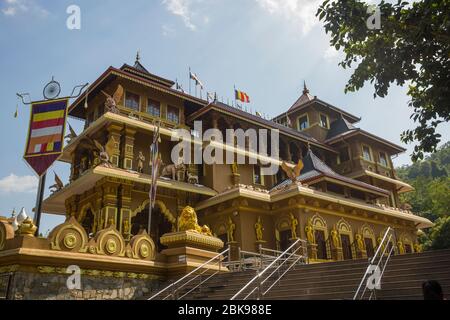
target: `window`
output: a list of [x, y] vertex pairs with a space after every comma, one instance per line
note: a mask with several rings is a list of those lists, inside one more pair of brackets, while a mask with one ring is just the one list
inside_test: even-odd
[[380, 164], [385, 167], [389, 167], [387, 157], [386, 153], [382, 152], [380, 152]]
[[175, 107], [169, 106], [167, 112], [167, 120], [168, 120], [174, 123], [178, 124], [180, 123], [179, 110], [179, 109]]
[[140, 107], [139, 109], [140, 96], [132, 93], [127, 92], [126, 94], [125, 105], [126, 108], [132, 109], [136, 111], [139, 111]]
[[339, 149], [339, 158], [341, 163], [351, 160], [350, 159], [348, 147], [344, 147]]
[[298, 127], [300, 131], [307, 129], [309, 127], [309, 123], [308, 116], [307, 114], [298, 118]]
[[324, 115], [325, 114], [320, 114], [320, 126], [323, 128], [329, 129], [329, 121], [328, 116]]
[[363, 158], [368, 161], [372, 161], [372, 159], [370, 147], [364, 145], [362, 148], [363, 152]]
[[261, 174], [261, 167], [256, 165], [254, 167], [254, 184], [261, 185], [263, 185], [263, 176]]
[[154, 117], [160, 118], [161, 116], [161, 112], [160, 103], [156, 101], [149, 99], [147, 105], [147, 113]]

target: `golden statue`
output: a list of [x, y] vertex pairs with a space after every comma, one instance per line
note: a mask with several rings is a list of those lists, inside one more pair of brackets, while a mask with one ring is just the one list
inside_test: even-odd
[[178, 221], [178, 228], [180, 232], [187, 231], [197, 232], [197, 233], [209, 236], [213, 236], [212, 235], [210, 228], [206, 225], [202, 227], [199, 226], [198, 221], [197, 215], [195, 211], [192, 207], [188, 206], [183, 209]]
[[291, 213], [290, 212], [291, 228], [292, 239], [298, 239], [297, 231], [298, 223], [299, 225], [298, 219], [296, 219], [294, 215]]
[[278, 251], [280, 251], [281, 247], [281, 237], [280, 232], [277, 228], [275, 231], [276, 245]]
[[308, 243], [311, 244], [315, 244], [314, 230], [312, 226], [311, 220], [308, 220], [308, 223], [305, 228], [305, 231]]
[[378, 247], [382, 246], [381, 247], [381, 252], [383, 252], [385, 248], [385, 245], [384, 245], [381, 246], [382, 243], [383, 239], [384, 238], [380, 237], [377, 239], [377, 247]]
[[19, 226], [18, 230], [18, 234], [22, 236], [26, 236], [33, 237], [35, 234], [37, 230], [37, 227], [36, 227], [31, 219], [32, 218], [27, 217]]
[[289, 166], [284, 162], [282, 162], [281, 167], [282, 169], [285, 173], [287, 177], [291, 180], [293, 184], [297, 183], [297, 179], [301, 174], [302, 169], [303, 171], [304, 165], [302, 160], [299, 160], [298, 164], [293, 168], [292, 168]]
[[338, 248], [340, 247], [339, 234], [335, 227], [331, 232], [331, 237], [332, 243], [334, 248]]
[[355, 236], [356, 242], [357, 247], [359, 251], [363, 251], [365, 250], [364, 243], [362, 236], [360, 234], [356, 234]]
[[123, 221], [123, 234], [128, 235], [130, 230], [130, 225], [128, 220], [129, 219]]
[[228, 242], [235, 242], [234, 234], [236, 227], [236, 226], [233, 221], [231, 217], [228, 218], [227, 227], [227, 234]]
[[422, 251], [422, 247], [419, 243], [415, 243], [417, 244], [414, 244], [414, 251], [417, 253], [421, 253]]
[[233, 175], [238, 175], [238, 167], [237, 163], [233, 163], [231, 166], [232, 171]]
[[259, 215], [257, 222], [255, 224], [255, 229], [256, 233], [257, 241], [263, 241], [263, 233], [264, 229], [261, 218]]
[[405, 248], [403, 242], [399, 241], [398, 241], [397, 245], [398, 249], [400, 255], [402, 255], [406, 253]]

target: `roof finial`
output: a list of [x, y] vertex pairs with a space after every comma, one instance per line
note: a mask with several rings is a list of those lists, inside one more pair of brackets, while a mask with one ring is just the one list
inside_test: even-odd
[[136, 56], [136, 62], [140, 62], [141, 57], [140, 56], [140, 50], [138, 50]]
[[303, 93], [304, 95], [309, 94], [309, 89], [307, 88], [306, 81], [304, 81], [304, 88]]

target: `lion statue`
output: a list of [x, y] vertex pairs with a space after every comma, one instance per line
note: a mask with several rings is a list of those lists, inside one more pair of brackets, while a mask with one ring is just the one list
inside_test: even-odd
[[199, 233], [204, 235], [211, 236], [212, 236], [212, 233], [209, 227], [205, 225], [204, 227], [199, 226], [198, 221], [197, 215], [195, 211], [192, 207], [188, 206], [183, 209], [183, 210], [179, 218], [178, 224], [179, 230], [180, 231], [191, 231]]

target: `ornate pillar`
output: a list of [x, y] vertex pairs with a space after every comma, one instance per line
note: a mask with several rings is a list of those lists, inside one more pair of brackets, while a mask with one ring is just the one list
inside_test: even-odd
[[117, 167], [119, 167], [120, 161], [120, 155], [121, 155], [120, 151], [120, 147], [121, 133], [122, 127], [121, 125], [111, 124], [108, 128], [108, 141], [112, 139], [114, 140], [114, 150], [112, 154], [111, 156], [110, 154], [110, 160], [113, 165]]
[[118, 197], [118, 192], [120, 184], [119, 182], [111, 178], [107, 178], [102, 181], [101, 187], [103, 192], [102, 203], [100, 216], [99, 231], [113, 225], [117, 228], [118, 226], [118, 205], [117, 201]]
[[79, 197], [75, 195], [66, 200], [65, 202], [66, 212], [66, 218], [75, 217], [77, 218], [78, 208], [78, 202]]
[[131, 240], [131, 218], [132, 214], [131, 209], [131, 197], [133, 186], [133, 182], [122, 182], [120, 189], [120, 199], [121, 203], [120, 214], [120, 227], [119, 232], [121, 232], [125, 240]]
[[135, 138], [136, 130], [131, 128], [125, 128], [123, 135], [124, 142], [122, 146], [122, 150], [123, 168], [127, 170], [133, 170], [134, 150], [134, 142]]

